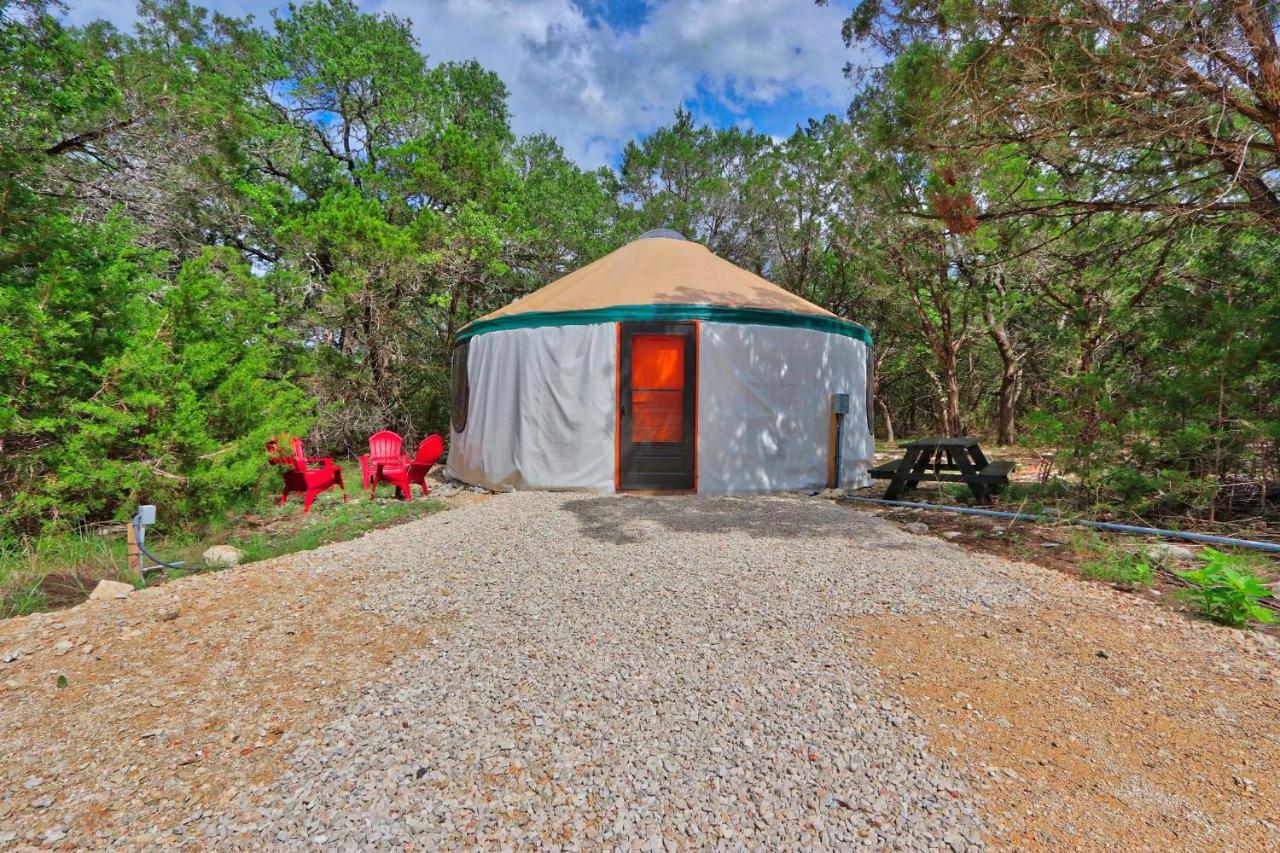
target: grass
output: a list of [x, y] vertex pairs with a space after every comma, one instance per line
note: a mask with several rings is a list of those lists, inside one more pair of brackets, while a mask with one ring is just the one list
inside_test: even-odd
[[1096, 530], [1078, 526], [1071, 525], [1063, 528], [1065, 534], [1064, 545], [1068, 552], [1075, 557], [1086, 560], [1102, 558], [1114, 548], [1111, 542]]
[[1148, 561], [1140, 554], [1117, 549], [1104, 552], [1101, 556], [1083, 563], [1081, 567], [1082, 574], [1087, 577], [1108, 582], [1126, 588], [1138, 586], [1149, 587], [1154, 581], [1154, 570]]
[[266, 496], [256, 510], [233, 515], [197, 529], [165, 529], [162, 507], [160, 523], [148, 531], [147, 548], [167, 562], [184, 562], [183, 568], [149, 572], [144, 582], [128, 569], [124, 529], [111, 530], [110, 536], [92, 532], [53, 535], [37, 539], [24, 549], [0, 553], [0, 618], [72, 605], [86, 598], [100, 579], [124, 580], [139, 587], [220, 568], [203, 565], [202, 551], [215, 544], [230, 544], [243, 552], [246, 563], [355, 538], [369, 530], [401, 523], [446, 508], [440, 501], [418, 498], [408, 503], [384, 495], [371, 502], [356, 490], [352, 491], [346, 504], [333, 491], [320, 496], [305, 517], [298, 496], [281, 508]]

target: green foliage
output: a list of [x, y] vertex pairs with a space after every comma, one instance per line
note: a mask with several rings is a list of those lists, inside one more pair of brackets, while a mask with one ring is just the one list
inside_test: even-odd
[[[846, 39], [873, 39], [889, 61], [867, 72], [848, 116], [813, 118], [782, 141], [744, 129], [701, 127], [688, 111], [625, 147], [619, 169], [580, 169], [550, 136], [513, 134], [504, 81], [474, 62], [431, 64], [401, 17], [365, 13], [351, 0], [296, 2], [259, 23], [213, 15], [182, 0], [144, 0], [135, 31], [64, 24], [39, 0], [0, 3], [0, 422], [0, 547], [129, 514], [138, 500], [156, 501], [173, 520], [204, 523], [258, 500], [272, 477], [262, 445], [282, 431], [305, 437], [310, 454], [354, 454], [372, 431], [389, 427], [413, 437], [447, 429], [449, 345], [462, 324], [597, 258], [648, 227], [672, 227], [823, 307], [872, 326], [880, 433], [990, 432], [1006, 443], [1024, 423], [1035, 440], [1058, 448], [1056, 463], [1080, 508], [1127, 515], [1213, 514], [1225, 495], [1275, 477], [1280, 463], [1280, 233], [1275, 226], [1273, 146], [1251, 111], [1234, 108], [1257, 94], [1256, 60], [1239, 46], [1277, 20], [1274, 6], [1263, 7], [1264, 26], [1244, 32], [1237, 20], [1250, 3], [1215, 17], [1206, 3], [1177, 14], [1201, 16], [1137, 51], [1141, 20], [1114, 30], [1087, 21], [1105, 8], [1086, 6], [1061, 26], [1027, 26], [1000, 4], [923, 0], [909, 4], [861, 3], [847, 23]], [[1219, 38], [1236, 59], [1213, 69], [1223, 97], [1206, 98], [1203, 86], [1167, 91], [1168, 65], [1205, 39]], [[1125, 16], [1171, 14], [1164, 5], [1137, 4]], [[1058, 8], [1035, 0], [1017, 7], [1032, 17]]]
[[696, 125], [690, 112], [682, 108], [676, 111], [674, 123], [624, 147], [619, 178], [621, 193], [636, 204], [635, 232], [653, 228], [672, 228], [693, 239], [700, 240], [719, 255], [748, 268], [760, 268], [763, 262], [751, 237], [743, 190], [770, 144], [768, 137], [738, 128], [716, 129]]
[[1085, 562], [1082, 566], [1082, 572], [1085, 576], [1128, 588], [1136, 586], [1150, 586], [1154, 579], [1153, 569], [1147, 560], [1140, 554], [1117, 551], [1109, 551], [1099, 558]]
[[[5, 402], [0, 432], [6, 445], [26, 449], [21, 458], [8, 457], [0, 466], [8, 501], [0, 520], [0, 538], [126, 514], [136, 502], [154, 502], [183, 519], [213, 513], [252, 497], [266, 468], [262, 448], [267, 436], [284, 429], [306, 432], [313, 406], [287, 375], [284, 351], [270, 331], [274, 306], [263, 284], [234, 253], [211, 249], [181, 265], [170, 285], [158, 276], [158, 256], [130, 248], [127, 230], [80, 230], [61, 244], [46, 244], [49, 261], [7, 274], [0, 301], [25, 323], [6, 329], [10, 338], [0, 350], [0, 376], [19, 393]], [[82, 239], [91, 234], [99, 239], [87, 246]]]
[[104, 25], [65, 27], [39, 4], [0, 3], [0, 52], [9, 70], [0, 86], [7, 120], [0, 130], [0, 486], [0, 545], [129, 514], [137, 501], [155, 502], [174, 521], [213, 519], [276, 485], [263, 450], [266, 439], [283, 432], [306, 437], [310, 453], [354, 451], [374, 430], [389, 427], [417, 436], [447, 425], [447, 354], [453, 331], [475, 316], [616, 246], [614, 186], [602, 174], [582, 172], [548, 138], [514, 139], [501, 80], [473, 62], [429, 66], [402, 18], [365, 14], [345, 0], [293, 4], [266, 28], [208, 14], [179, 0], [147, 0], [135, 34], [123, 35]]
[[[1082, 503], [1146, 515], [1187, 514], [1215, 517], [1224, 487], [1246, 479], [1275, 480], [1280, 466], [1280, 376], [1274, 355], [1280, 351], [1280, 272], [1273, 260], [1280, 248], [1275, 151], [1251, 150], [1246, 140], [1267, 136], [1252, 105], [1264, 102], [1254, 49], [1268, 53], [1280, 14], [1275, 4], [1072, 6], [1040, 0], [1014, 4], [925, 0], [908, 4], [860, 3], [845, 23], [846, 42], [869, 41], [892, 60], [853, 70], [867, 84], [850, 113], [854, 124], [866, 129], [870, 162], [860, 187], [893, 222], [894, 232], [863, 244], [863, 258], [893, 270], [916, 307], [915, 325], [929, 350], [897, 345], [882, 366], [881, 387], [904, 432], [991, 430], [1008, 441], [1000, 406], [1030, 424], [1035, 442], [1058, 448], [1057, 467], [1081, 485]], [[1208, 52], [1229, 57], [1194, 86], [1168, 98], [1166, 82]], [[1237, 151], [1229, 169], [1212, 151]], [[1209, 136], [1187, 135], [1188, 126], [1213, 127]]]
[[295, 5], [264, 37], [264, 59], [254, 70], [261, 84], [244, 95], [258, 124], [243, 147], [259, 171], [236, 188], [255, 226], [244, 239], [281, 274], [279, 291], [289, 308], [288, 327], [308, 337], [309, 351], [299, 359], [320, 409], [310, 439], [324, 447], [354, 452], [370, 433], [384, 427], [417, 434], [445, 429], [448, 352], [454, 332], [471, 319], [616, 246], [612, 189], [600, 176], [580, 170], [545, 136], [516, 141], [510, 128], [504, 83], [474, 62], [430, 66], [422, 56], [406, 22], [390, 15], [367, 15], [343, 0]]
[[1257, 576], [1242, 568], [1240, 558], [1206, 547], [1200, 554], [1207, 564], [1200, 569], [1176, 572], [1179, 576], [1191, 583], [1193, 588], [1186, 593], [1187, 597], [1196, 604], [1202, 615], [1216, 622], [1237, 627], [1243, 627], [1254, 621], [1266, 624], [1276, 621], [1273, 611], [1258, 604], [1259, 600], [1270, 595], [1270, 591]]

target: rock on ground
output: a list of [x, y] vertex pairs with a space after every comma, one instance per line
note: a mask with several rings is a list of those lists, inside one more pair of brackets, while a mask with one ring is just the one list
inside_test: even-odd
[[1165, 562], [1188, 561], [1194, 559], [1195, 555], [1190, 549], [1169, 543], [1155, 543], [1144, 547], [1143, 552], [1148, 559], [1158, 562]]
[[215, 545], [205, 550], [202, 555], [203, 562], [208, 565], [223, 566], [237, 566], [243, 558], [243, 552], [231, 545]]
[[126, 598], [134, 592], [134, 587], [127, 583], [109, 580], [101, 580], [90, 594], [89, 600], [120, 599]]

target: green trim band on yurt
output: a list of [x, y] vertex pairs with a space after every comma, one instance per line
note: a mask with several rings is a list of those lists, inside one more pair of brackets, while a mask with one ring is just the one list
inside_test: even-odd
[[738, 308], [710, 305], [655, 304], [651, 305], [623, 305], [605, 308], [576, 311], [532, 312], [476, 320], [461, 329], [454, 338], [457, 343], [487, 332], [511, 329], [593, 324], [606, 322], [696, 320], [751, 324], [810, 329], [848, 336], [872, 344], [870, 332], [863, 326], [841, 318], [756, 308]]
[[874, 448], [868, 425], [871, 336], [868, 330], [719, 257], [700, 244], [666, 230], [653, 232], [465, 326], [454, 335], [452, 428], [447, 467], [452, 477], [491, 489], [575, 489], [605, 492], [643, 489], [717, 495], [812, 490], [831, 485], [866, 485]]

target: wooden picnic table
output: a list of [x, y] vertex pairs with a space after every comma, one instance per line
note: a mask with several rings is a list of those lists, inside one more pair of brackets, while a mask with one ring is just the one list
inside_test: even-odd
[[988, 461], [975, 437], [931, 437], [905, 443], [903, 458], [870, 469], [868, 473], [875, 479], [887, 479], [891, 481], [885, 495], [885, 499], [896, 500], [906, 491], [913, 489], [923, 480], [967, 483], [978, 502], [987, 502], [990, 496], [1007, 485], [1015, 463], [1008, 461]]

